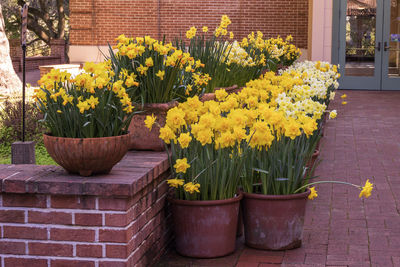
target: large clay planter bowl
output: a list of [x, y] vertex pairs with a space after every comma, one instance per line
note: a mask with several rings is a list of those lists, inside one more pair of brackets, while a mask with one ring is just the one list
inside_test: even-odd
[[[167, 111], [179, 104], [175, 101], [167, 103], [149, 104], [145, 104], [143, 108], [143, 112], [135, 115], [133, 117], [128, 130], [132, 133], [130, 138], [129, 149], [136, 150], [142, 150], [163, 151], [165, 150], [165, 146], [163, 142], [159, 137], [160, 131], [159, 133], [160, 128], [156, 125], [159, 124], [162, 128], [165, 124]], [[144, 122], [147, 116], [153, 114], [157, 117], [156, 122], [153, 126], [151, 131], [146, 127]]]
[[190, 257], [199, 258], [212, 258], [224, 256], [234, 252], [237, 229], [239, 206], [240, 201], [242, 198], [242, 193], [236, 197], [224, 200], [208, 201], [191, 201], [185, 200], [169, 199], [171, 206], [174, 225], [175, 239], [176, 249], [179, 254]]
[[304, 221], [305, 208], [308, 195], [311, 193], [308, 189], [306, 192], [292, 195], [268, 195], [244, 193], [243, 202], [243, 215], [245, 234], [245, 241], [246, 245], [253, 248], [269, 250], [283, 250], [296, 248], [301, 246]]
[[120, 161], [127, 152], [130, 138], [130, 134], [127, 134], [119, 136], [96, 138], [75, 138], [55, 137], [50, 135], [44, 134], [44, 144], [49, 154], [54, 160], [57, 163], [70, 173], [77, 173], [83, 176], [89, 176], [93, 174], [106, 174], [110, 172], [114, 165]]

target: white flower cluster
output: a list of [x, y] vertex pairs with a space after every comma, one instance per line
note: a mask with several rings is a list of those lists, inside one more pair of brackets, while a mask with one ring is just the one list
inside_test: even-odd
[[281, 74], [285, 72], [291, 74], [295, 73], [304, 81], [304, 85], [299, 85], [303, 88], [294, 88], [293, 93], [300, 91], [309, 91], [303, 93], [302, 97], [306, 98], [311, 97], [316, 97], [322, 100], [326, 99], [331, 91], [333, 91], [339, 87], [339, 84], [337, 80], [341, 75], [337, 72], [337, 65], [332, 65], [327, 62], [319, 62], [305, 61], [303, 62], [298, 62], [283, 71], [280, 71]]
[[255, 66], [256, 64], [252, 58], [240, 45], [237, 41], [234, 41], [234, 42], [228, 45], [228, 47], [224, 60], [227, 59], [227, 64], [229, 65], [233, 63], [243, 66]]

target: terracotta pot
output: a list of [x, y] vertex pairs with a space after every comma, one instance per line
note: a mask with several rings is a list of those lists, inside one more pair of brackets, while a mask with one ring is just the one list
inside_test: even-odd
[[320, 153], [319, 149], [317, 147], [315, 151], [312, 155], [310, 159], [307, 163], [306, 165], [307, 169], [305, 176], [306, 177], [310, 174], [311, 174], [311, 176], [314, 174], [309, 172], [313, 171], [314, 166], [318, 157]]
[[[128, 130], [132, 133], [129, 146], [129, 149], [138, 150], [165, 151], [165, 146], [163, 142], [159, 137], [159, 132], [160, 128], [157, 124], [162, 127], [165, 125], [166, 117], [168, 110], [176, 106], [179, 102], [174, 101], [167, 103], [145, 104], [142, 113], [134, 115], [132, 119], [131, 123]], [[144, 122], [147, 116], [152, 114], [157, 117], [156, 122], [153, 126], [151, 131], [146, 127]]]
[[304, 221], [305, 205], [310, 192], [308, 189], [306, 192], [292, 195], [268, 195], [244, 193], [243, 202], [243, 214], [245, 234], [245, 243], [250, 247], [269, 250], [283, 250], [296, 248], [301, 246]]
[[128, 149], [130, 134], [124, 134], [126, 135], [98, 138], [75, 138], [55, 137], [50, 135], [44, 134], [44, 144], [49, 155], [61, 166], [70, 173], [78, 173], [82, 176], [89, 176], [93, 174], [106, 174], [110, 172], [114, 165], [120, 161], [126, 153]]
[[[240, 92], [242, 88], [239, 88], [238, 85], [234, 85], [230, 87], [218, 87], [214, 88], [214, 92], [221, 89], [225, 89], [228, 94], [231, 94]], [[203, 102], [211, 100], [216, 100], [216, 98], [215, 93], [204, 93], [200, 98], [201, 101]]]
[[212, 258], [224, 256], [234, 252], [236, 236], [240, 200], [244, 196], [241, 194], [236, 197], [224, 200], [208, 201], [194, 201], [170, 199], [172, 213], [174, 224], [175, 239], [176, 249], [179, 254], [190, 257], [201, 258]]

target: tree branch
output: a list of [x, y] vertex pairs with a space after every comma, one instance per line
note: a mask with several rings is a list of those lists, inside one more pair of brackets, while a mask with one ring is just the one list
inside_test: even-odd
[[28, 17], [28, 23], [27, 28], [32, 31], [41, 39], [48, 44], [50, 43], [51, 36], [49, 31], [47, 31], [36, 22], [32, 17]]
[[65, 34], [65, 21], [64, 4], [64, 0], [57, 0], [57, 4], [58, 20], [58, 27], [57, 36], [59, 39], [63, 39]]

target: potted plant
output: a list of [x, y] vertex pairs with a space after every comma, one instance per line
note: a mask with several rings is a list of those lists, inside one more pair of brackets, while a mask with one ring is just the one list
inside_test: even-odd
[[232, 23], [227, 15], [223, 15], [217, 28], [210, 35], [208, 26], [202, 26], [202, 33], [198, 35], [196, 27], [191, 27], [186, 33], [186, 39], [181, 37], [176, 39], [176, 44], [180, 49], [188, 51], [195, 60], [199, 60], [205, 64], [199, 68], [204, 73], [208, 73], [212, 78], [204, 92], [212, 95], [207, 95], [202, 99], [207, 100], [215, 99], [214, 91], [223, 88], [229, 93], [236, 91], [240, 87], [244, 86], [249, 80], [257, 78], [260, 74], [262, 69], [266, 61], [259, 57], [252, 57], [240, 46], [238, 42], [233, 40], [234, 36], [233, 32], [228, 32], [228, 26]]
[[263, 39], [263, 33], [259, 31], [257, 33], [251, 32], [247, 37], [243, 38], [240, 44], [243, 49], [253, 58], [258, 58], [262, 59], [264, 63], [264, 67], [262, 71], [264, 73], [267, 71], [277, 72], [279, 69], [288, 67], [292, 65], [301, 55], [301, 50], [290, 42], [294, 40], [291, 35], [287, 36], [285, 40], [278, 36], [277, 38]]
[[44, 144], [51, 157], [60, 165], [70, 173], [78, 173], [83, 176], [88, 176], [94, 174], [109, 173], [114, 165], [121, 160], [127, 151], [127, 146], [129, 139], [128, 126], [135, 112], [131, 99], [133, 90], [122, 85], [118, 76], [112, 71], [109, 63], [105, 62], [100, 64], [86, 63], [82, 73], [73, 78], [66, 72], [61, 72], [55, 69], [42, 77], [39, 82], [40, 88], [35, 90], [35, 105], [44, 116], [42, 121], [50, 132], [44, 135]]
[[171, 44], [164, 41], [159, 41], [148, 36], [133, 38], [128, 38], [121, 34], [117, 39], [118, 43], [114, 48], [118, 50], [114, 53], [110, 46], [110, 59], [114, 73], [123, 80], [125, 85], [134, 87], [133, 100], [141, 113], [134, 116], [129, 129], [132, 133], [129, 149], [164, 151], [164, 146], [159, 137], [159, 126], [154, 127], [150, 133], [145, 128], [145, 116], [155, 114], [157, 118], [157, 124], [163, 126], [165, 123], [165, 114], [171, 108], [177, 105], [177, 101], [184, 101], [187, 97], [197, 95], [203, 86], [204, 88], [211, 78], [207, 75], [204, 75], [197, 70], [203, 65], [201, 61], [195, 60], [190, 54], [178, 49]]
[[[247, 156], [241, 184], [244, 192], [243, 203], [243, 209], [246, 245], [260, 249], [281, 250], [295, 248], [301, 245], [305, 206], [308, 197], [313, 199], [316, 195], [315, 188], [307, 189], [313, 184], [326, 182], [310, 182], [312, 172], [308, 172], [307, 164], [310, 160], [320, 137], [320, 132], [318, 124], [326, 108], [325, 103], [320, 103], [313, 92], [315, 85], [307, 85], [294, 70], [277, 75], [273, 73], [268, 73], [258, 80], [252, 81], [237, 95], [252, 109], [259, 111], [255, 115], [254, 133], [250, 142], [250, 149], [246, 150]], [[352, 185], [363, 190], [372, 190], [372, 186], [367, 183], [364, 187]]]
[[[174, 224], [175, 240], [177, 252], [185, 256], [203, 258], [212, 258], [226, 255], [234, 252], [239, 209], [239, 203], [242, 197], [238, 190], [239, 177], [244, 163], [244, 155], [243, 150], [247, 145], [248, 135], [245, 130], [247, 117], [241, 112], [245, 110], [239, 107], [237, 100], [234, 95], [229, 96], [224, 90], [216, 91], [218, 101], [200, 101], [198, 96], [193, 97], [169, 110], [166, 117], [166, 125], [160, 129], [160, 137], [166, 144], [170, 144], [170, 162], [173, 178], [166, 181], [174, 189], [173, 194], [169, 199], [171, 205]], [[154, 119], [149, 116], [148, 128], [152, 127]]]

